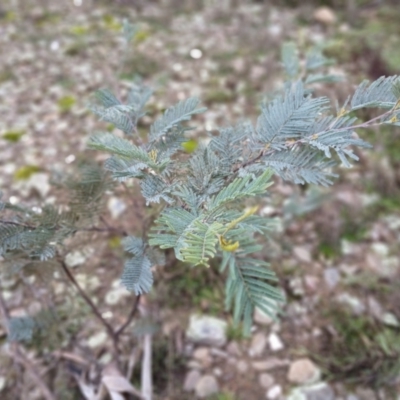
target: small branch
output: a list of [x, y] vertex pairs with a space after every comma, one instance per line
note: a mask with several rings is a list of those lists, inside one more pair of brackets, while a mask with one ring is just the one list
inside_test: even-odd
[[[76, 232], [101, 232], [112, 233], [110, 232], [118, 233], [124, 236], [128, 236], [128, 233], [124, 230], [118, 228], [110, 227], [112, 226], [108, 226], [105, 228], [96, 227], [82, 228], [77, 228], [73, 231]], [[0, 219], [0, 223], [7, 225], [11, 225], [18, 226], [28, 229], [33, 230], [37, 229], [37, 226], [11, 221], [5, 220]], [[62, 228], [59, 226], [55, 226], [53, 229], [58, 230]]]
[[92, 311], [105, 328], [111, 340], [112, 340], [114, 353], [114, 357], [117, 362], [118, 358], [118, 343], [117, 338], [112, 327], [102, 316], [100, 312], [96, 306], [84, 291], [76, 280], [63, 260], [59, 260], [60, 264], [66, 275], [73, 285], [77, 290], [83, 299], [88, 305]]
[[[319, 136], [325, 132], [339, 132], [345, 130], [353, 130], [357, 129], [368, 128], [382, 125], [382, 122], [375, 122], [392, 114], [394, 110], [392, 109], [384, 113], [365, 122], [355, 125], [343, 128], [327, 129], [323, 131], [315, 133], [306, 137], [296, 140], [294, 140], [288, 144], [287, 143], [287, 148], [291, 148], [296, 145], [306, 143], [310, 140], [312, 140], [313, 136]], [[256, 156], [252, 159], [245, 162], [239, 165], [233, 169], [233, 173], [237, 173], [241, 169], [255, 163], [263, 157], [272, 154], [276, 152], [276, 150], [269, 150], [267, 149], [263, 150]]]
[[119, 337], [128, 326], [129, 326], [138, 310], [138, 308], [140, 301], [141, 296], [140, 294], [136, 296], [136, 297], [130, 312], [128, 316], [126, 321], [116, 330], [114, 334], [118, 340]]
[[[45, 383], [40, 375], [36, 370], [34, 365], [30, 361], [21, 350], [20, 345], [16, 342], [10, 344], [10, 348], [16, 361], [26, 369], [30, 374], [41, 390], [45, 400], [56, 400], [56, 398]], [[1, 290], [0, 291], [0, 309], [7, 333], [9, 334], [9, 315]]]

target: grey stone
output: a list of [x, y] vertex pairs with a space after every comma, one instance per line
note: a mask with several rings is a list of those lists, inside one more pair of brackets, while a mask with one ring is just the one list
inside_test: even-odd
[[381, 321], [386, 325], [394, 327], [399, 327], [400, 325], [399, 321], [396, 316], [393, 313], [387, 312], [381, 316]]
[[240, 360], [236, 365], [237, 370], [241, 373], [245, 373], [247, 372], [249, 368], [249, 364], [245, 361], [244, 360]]
[[309, 384], [317, 382], [320, 378], [321, 372], [319, 368], [310, 360], [306, 358], [302, 358], [304, 359], [299, 359], [293, 362], [290, 366], [287, 377], [290, 382], [301, 384]]
[[374, 390], [362, 388], [358, 388], [356, 391], [356, 395], [359, 400], [376, 400], [377, 397], [373, 391]]
[[260, 386], [261, 386], [266, 389], [270, 388], [274, 383], [275, 381], [273, 376], [267, 373], [261, 373], [258, 378], [258, 379]]
[[356, 297], [349, 294], [349, 293], [344, 292], [339, 295], [336, 298], [339, 303], [344, 304], [349, 306], [352, 311], [355, 315], [359, 315], [365, 312], [365, 306], [361, 301], [361, 300]]
[[215, 377], [211, 375], [203, 375], [198, 381], [195, 386], [195, 391], [196, 395], [200, 398], [204, 398], [216, 393], [219, 391], [219, 386], [217, 381]]
[[108, 201], [107, 205], [108, 209], [110, 212], [112, 219], [116, 219], [126, 210], [127, 206], [125, 202], [118, 198], [113, 196]]
[[378, 320], [380, 320], [384, 311], [381, 305], [374, 297], [370, 296], [367, 299], [367, 306], [371, 316]]
[[193, 342], [206, 344], [214, 346], [219, 347], [223, 346], [226, 342], [226, 333], [227, 323], [223, 320], [210, 316], [192, 315], [189, 322], [189, 326], [186, 333], [187, 338]]
[[209, 348], [205, 347], [201, 347], [196, 349], [193, 353], [193, 358], [200, 363], [203, 368], [207, 368], [211, 366], [212, 364], [212, 357], [211, 357]]
[[340, 281], [340, 274], [337, 268], [328, 268], [324, 270], [324, 279], [329, 289], [334, 289]]
[[305, 294], [305, 290], [303, 285], [303, 281], [301, 277], [295, 277], [289, 281], [289, 285], [294, 295], [300, 296], [304, 296]]
[[334, 12], [331, 8], [324, 6], [316, 9], [313, 14], [313, 18], [318, 22], [324, 25], [334, 25], [337, 19], [336, 16]]
[[279, 351], [284, 349], [284, 345], [282, 341], [279, 336], [275, 333], [271, 333], [268, 338], [269, 346], [272, 351]]
[[300, 261], [306, 263], [310, 263], [312, 260], [312, 256], [310, 250], [306, 247], [301, 246], [297, 246], [293, 248], [293, 253], [296, 258]]
[[282, 394], [282, 387], [279, 385], [275, 385], [269, 389], [266, 394], [266, 398], [270, 400], [272, 400], [280, 398]]
[[184, 385], [183, 387], [184, 391], [193, 391], [201, 377], [201, 375], [199, 371], [195, 369], [188, 372], [185, 378]]
[[227, 351], [230, 355], [239, 356], [243, 353], [242, 352], [238, 343], [234, 341], [230, 341], [226, 348]]
[[332, 389], [328, 384], [322, 382], [313, 386], [305, 387], [301, 389], [306, 396], [306, 400], [333, 400], [336, 398]]
[[267, 343], [267, 339], [266, 335], [262, 332], [258, 332], [253, 336], [249, 351], [249, 355], [252, 357], [259, 357], [264, 351], [266, 347]]
[[94, 253], [94, 249], [91, 247], [85, 247], [84, 249], [78, 250], [73, 251], [67, 254], [65, 258], [66, 265], [71, 268], [73, 268], [78, 266], [82, 264]]

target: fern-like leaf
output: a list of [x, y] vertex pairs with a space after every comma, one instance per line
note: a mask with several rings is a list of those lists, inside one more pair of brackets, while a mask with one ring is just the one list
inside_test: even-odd
[[216, 253], [216, 245], [218, 241], [218, 234], [221, 232], [222, 224], [215, 222], [209, 225], [200, 221], [197, 218], [191, 226], [191, 229], [186, 230], [183, 236], [180, 251], [180, 259], [183, 261], [188, 262], [194, 265], [202, 264], [207, 265], [209, 259], [214, 257]]
[[257, 132], [260, 143], [260, 148], [269, 148], [277, 150], [284, 150], [287, 146], [287, 140], [295, 138], [309, 133], [310, 128], [315, 121], [327, 107], [329, 101], [326, 97], [314, 98], [307, 95], [302, 82], [298, 81], [287, 89], [283, 98], [278, 98], [274, 100], [268, 105], [262, 107], [262, 113], [257, 122]]
[[313, 152], [306, 148], [294, 148], [289, 150], [277, 152], [267, 156], [263, 159], [263, 163], [267, 166], [273, 169], [273, 171], [285, 180], [292, 181], [297, 184], [301, 184], [310, 183], [324, 186], [328, 186], [333, 183], [331, 178], [338, 176], [329, 170], [336, 164], [333, 160], [325, 161], [319, 153]]
[[169, 204], [173, 204], [174, 202], [173, 198], [169, 196], [169, 195], [173, 189], [172, 185], [167, 185], [160, 177], [152, 175], [147, 175], [140, 183], [142, 194], [146, 200], [146, 205], [153, 203], [159, 203], [162, 199]]
[[148, 293], [152, 287], [153, 281], [153, 277], [151, 269], [151, 263], [147, 256], [143, 255], [141, 256], [137, 256], [133, 258], [126, 261], [121, 279], [122, 284], [126, 287], [126, 289], [133, 292], [137, 295], [144, 293]]
[[371, 83], [367, 80], [363, 81], [357, 88], [352, 98], [350, 103], [352, 111], [357, 109], [373, 107], [388, 109], [394, 107], [398, 99], [396, 97], [393, 90], [399, 80], [399, 76], [395, 76], [385, 77], [383, 76]]
[[258, 177], [254, 179], [250, 174], [242, 178], [237, 178], [224, 188], [215, 196], [211, 200], [207, 205], [209, 210], [213, 211], [230, 202], [242, 199], [248, 197], [260, 195], [265, 193], [267, 188], [272, 185], [271, 179], [272, 175], [272, 170], [266, 170]]
[[234, 308], [234, 321], [237, 325], [242, 320], [244, 332], [247, 336], [250, 332], [253, 312], [256, 306], [272, 318], [276, 317], [278, 304], [284, 300], [280, 291], [269, 283], [271, 281], [277, 281], [275, 274], [269, 269], [267, 263], [249, 257], [243, 258], [236, 258], [232, 254], [227, 263], [229, 266], [229, 272], [226, 285], [226, 309]]
[[104, 132], [91, 136], [88, 143], [88, 146], [93, 149], [104, 151], [114, 154], [127, 159], [145, 163], [149, 165], [153, 165], [154, 164], [148, 154], [142, 149], [136, 146], [131, 142], [125, 139], [119, 137], [107, 132]]
[[181, 101], [174, 106], [166, 110], [163, 116], [154, 122], [154, 123], [150, 128], [150, 139], [155, 140], [166, 133], [175, 126], [181, 123], [181, 122], [189, 120], [193, 115], [198, 114], [204, 112], [207, 108], [197, 108], [200, 101], [196, 98], [192, 97]]
[[300, 69], [299, 61], [298, 52], [297, 46], [292, 42], [287, 42], [283, 44], [281, 52], [281, 57], [284, 68], [287, 75], [290, 79], [294, 79], [298, 76]]

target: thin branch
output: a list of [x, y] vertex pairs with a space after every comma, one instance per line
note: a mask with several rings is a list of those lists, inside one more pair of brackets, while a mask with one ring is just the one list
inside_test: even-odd
[[67, 266], [64, 261], [60, 259], [59, 262], [67, 277], [75, 287], [83, 299], [88, 305], [91, 309], [95, 315], [105, 328], [108, 334], [111, 339], [113, 344], [114, 356], [115, 359], [118, 360], [118, 343], [117, 338], [112, 327], [102, 316], [100, 312], [96, 306], [81, 287], [72, 274]]
[[[29, 359], [25, 355], [21, 350], [20, 345], [16, 342], [10, 344], [10, 348], [16, 361], [24, 367], [30, 374], [41, 390], [45, 400], [56, 400], [55, 396], [50, 390], [40, 375], [36, 370], [35, 367]], [[0, 309], [6, 330], [9, 335], [9, 319], [10, 319], [6, 304], [3, 297], [1, 290], [0, 291]]]
[[130, 312], [128, 316], [126, 321], [116, 330], [114, 334], [118, 340], [119, 337], [128, 326], [129, 326], [138, 310], [138, 308], [140, 301], [141, 296], [140, 294], [136, 296], [136, 297]]
[[[124, 236], [128, 236], [128, 233], [124, 230], [118, 228], [110, 227], [112, 226], [108, 226], [104, 228], [97, 227], [81, 228], [75, 228], [74, 231], [75, 233], [84, 231], [85, 232], [101, 232], [112, 233], [110, 232], [118, 233]], [[32, 230], [33, 230], [37, 229], [37, 226], [11, 221], [5, 220], [0, 219], [0, 223], [7, 225], [11, 225], [18, 226]], [[54, 228], [56, 230], [62, 229], [62, 227], [56, 225]]]
[[[343, 128], [327, 129], [323, 131], [304, 137], [300, 139], [291, 141], [287, 143], [287, 148], [291, 148], [299, 144], [307, 143], [311, 140], [316, 136], [319, 136], [327, 131], [332, 132], [339, 132], [344, 130], [353, 130], [357, 129], [368, 128], [382, 125], [383, 122], [376, 122], [392, 114], [394, 110], [392, 109], [384, 113], [365, 122], [360, 123], [355, 125]], [[275, 150], [269, 150], [266, 148], [260, 152], [257, 156], [239, 165], [233, 169], [233, 173], [237, 173], [241, 169], [255, 163], [265, 156], [271, 155], [277, 151]]]

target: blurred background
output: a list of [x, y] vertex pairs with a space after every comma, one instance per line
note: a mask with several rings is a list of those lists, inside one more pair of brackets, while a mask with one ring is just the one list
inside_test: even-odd
[[[284, 83], [280, 59], [281, 45], [288, 40], [296, 43], [302, 55], [316, 45], [337, 62], [328, 71], [343, 78], [340, 82], [314, 86], [315, 92], [343, 103], [361, 81], [400, 73], [400, 0], [251, 1], [239, 0], [137, 0], [2, 0], [0, 4], [0, 188], [12, 204], [56, 203], [58, 192], [50, 185], [60, 172], [72, 170], [77, 163], [90, 158], [102, 161], [104, 157], [86, 150], [86, 140], [93, 131], [106, 128], [86, 108], [94, 90], [105, 87], [118, 91], [123, 99], [132, 78], [140, 78], [155, 90], [138, 130], [144, 135], [155, 117], [176, 101], [197, 95], [209, 109], [194, 121], [193, 140], [244, 119], [256, 120], [260, 102]], [[277, 219], [279, 227], [265, 247], [265, 256], [276, 272], [288, 300], [279, 323], [257, 312], [252, 339], [243, 338], [223, 308], [223, 278], [211, 270], [191, 269], [179, 264], [168, 270], [160, 270], [155, 289], [149, 298], [160, 325], [153, 348], [153, 373], [155, 398], [181, 400], [200, 397], [218, 400], [301, 399], [314, 400], [341, 399], [346, 400], [399, 399], [400, 368], [400, 129], [383, 127], [358, 132], [359, 136], [373, 144], [373, 149], [357, 151], [360, 161], [351, 169], [339, 168], [340, 179], [331, 188], [298, 187], [277, 181], [261, 212]], [[40, 310], [47, 297], [64, 308], [66, 330], [49, 334], [45, 341], [28, 347], [61, 399], [83, 399], [64, 364], [50, 362], [55, 351], [62, 348], [84, 357], [90, 349], [102, 364], [107, 337], [98, 337], [98, 327], [61, 279], [22, 281], [20, 276], [0, 280], [4, 296], [13, 316]], [[121, 318], [129, 295], [118, 286], [122, 265], [118, 238], [84, 241], [76, 251], [76, 243], [70, 243], [70, 258], [81, 283], [111, 318]], [[0, 327], [0, 399], [40, 399], [40, 392], [23, 372], [13, 366], [4, 329]], [[194, 346], [185, 333], [191, 316], [199, 313], [214, 316], [228, 325], [223, 348], [204, 344]], [[117, 192], [106, 199], [111, 223], [136, 233], [144, 207], [138, 196]], [[126, 49], [120, 34], [124, 18], [138, 26], [133, 41]], [[362, 119], [374, 117], [374, 110], [359, 113]], [[136, 382], [141, 365], [131, 378]]]

